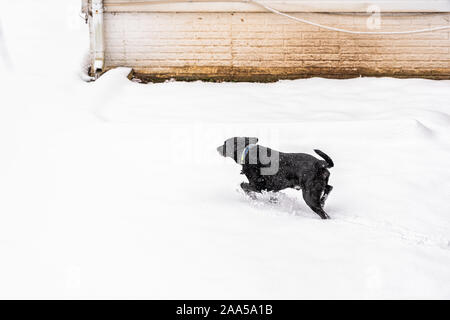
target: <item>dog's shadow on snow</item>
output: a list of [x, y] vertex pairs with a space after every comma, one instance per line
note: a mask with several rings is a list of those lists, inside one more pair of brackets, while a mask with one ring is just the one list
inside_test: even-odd
[[287, 190], [279, 192], [263, 192], [260, 194], [256, 193], [249, 195], [245, 193], [241, 188], [235, 189], [241, 196], [243, 200], [249, 203], [254, 208], [261, 210], [261, 209], [270, 211], [276, 215], [285, 214], [292, 216], [316, 219], [320, 219], [320, 217], [313, 212], [304, 202], [301, 194], [290, 194]]

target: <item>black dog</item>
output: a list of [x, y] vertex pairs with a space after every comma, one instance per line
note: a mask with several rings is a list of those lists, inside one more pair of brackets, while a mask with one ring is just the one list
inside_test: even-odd
[[328, 184], [330, 173], [327, 169], [334, 166], [333, 162], [329, 156], [319, 150], [313, 150], [325, 160], [320, 160], [310, 155], [302, 153], [283, 153], [272, 149], [257, 145], [258, 139], [251, 137], [234, 137], [225, 141], [223, 145], [218, 147], [217, 150], [222, 156], [232, 158], [237, 163], [242, 165], [242, 172], [248, 179], [250, 183], [242, 183], [241, 187], [246, 193], [266, 191], [279, 191], [288, 188], [294, 188], [303, 192], [303, 198], [308, 206], [323, 219], [330, 218], [323, 209], [326, 200], [333, 187]]

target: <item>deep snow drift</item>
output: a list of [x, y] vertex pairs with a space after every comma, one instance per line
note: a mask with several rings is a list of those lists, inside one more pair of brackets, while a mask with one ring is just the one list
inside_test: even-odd
[[[127, 69], [112, 70], [95, 83], [85, 83], [79, 78], [80, 62], [87, 46], [87, 30], [77, 16], [79, 1], [54, 1], [51, 6], [68, 14], [59, 18], [34, 1], [2, 2], [0, 6], [4, 49], [10, 58], [7, 66], [4, 53], [0, 58], [0, 296], [4, 298], [417, 298], [450, 298], [450, 111], [450, 81], [378, 79], [333, 80], [317, 79], [286, 81], [271, 84], [179, 82], [143, 85], [126, 80]], [[236, 191], [243, 177], [238, 166], [230, 160], [219, 157], [215, 148], [233, 135], [259, 136], [260, 143], [285, 152], [309, 152], [317, 147], [330, 155], [335, 162], [330, 181], [334, 188], [325, 208], [333, 220], [321, 221], [304, 203], [299, 192], [291, 190], [281, 193], [277, 205], [261, 199], [252, 203]]]

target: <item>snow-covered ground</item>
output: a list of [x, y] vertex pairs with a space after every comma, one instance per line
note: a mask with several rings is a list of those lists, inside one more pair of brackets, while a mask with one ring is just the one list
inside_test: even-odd
[[[88, 43], [87, 30], [78, 16], [80, 1], [28, 1], [0, 1], [0, 14], [3, 36], [0, 40], [0, 298], [402, 298], [450, 298], [450, 81], [379, 79], [328, 80], [316, 79], [277, 82], [272, 84], [179, 82], [143, 85], [126, 80], [127, 69], [113, 70], [94, 83], [80, 81], [80, 65]], [[262, 199], [251, 203], [236, 189], [243, 179], [238, 166], [230, 160], [219, 157], [215, 150], [225, 139], [235, 135], [259, 136], [260, 143], [287, 152], [309, 152], [316, 147], [329, 154], [335, 162], [330, 181], [334, 188], [325, 207], [332, 219], [324, 222], [308, 209], [297, 190], [284, 191], [278, 204], [271, 204]]]

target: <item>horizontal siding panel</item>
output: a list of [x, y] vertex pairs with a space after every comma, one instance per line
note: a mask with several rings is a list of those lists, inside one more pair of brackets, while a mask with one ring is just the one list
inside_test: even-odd
[[[270, 13], [149, 13], [105, 13], [105, 22], [106, 68], [124, 66], [151, 72], [157, 68], [172, 70], [173, 74], [206, 74], [222, 68], [219, 74], [262, 74], [269, 71], [274, 77], [278, 74], [285, 76], [312, 76], [321, 75], [341, 77], [348, 75], [356, 76], [360, 73], [368, 75], [425, 76], [436, 75], [443, 77], [450, 74], [450, 44], [449, 31], [407, 35], [361, 35], [345, 34], [332, 31], [320, 30], [316, 27], [298, 23], [280, 17], [273, 19], [274, 15]], [[450, 14], [433, 14], [422, 16], [406, 15], [400, 19], [396, 16], [387, 16], [382, 18], [382, 31], [388, 24], [392, 30], [404, 30], [416, 26], [426, 27], [441, 23], [444, 18], [450, 20]], [[364, 19], [345, 14], [331, 19], [338, 27], [345, 22], [348, 27], [355, 30], [367, 30]], [[325, 17], [330, 15], [307, 13], [295, 15], [303, 18], [320, 17], [317, 21], [326, 21]]]

